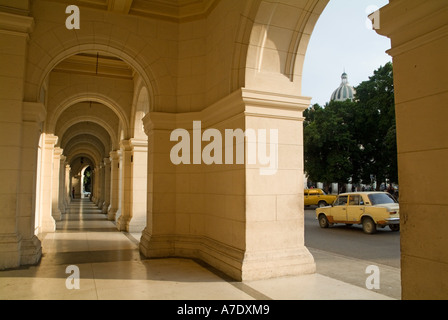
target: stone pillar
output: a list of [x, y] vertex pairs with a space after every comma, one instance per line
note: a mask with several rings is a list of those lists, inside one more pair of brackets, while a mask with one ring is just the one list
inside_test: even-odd
[[51, 232], [55, 231], [56, 227], [55, 219], [52, 214], [52, 210], [53, 198], [52, 194], [53, 188], [53, 164], [55, 145], [57, 143], [58, 137], [51, 134], [46, 134], [44, 138], [44, 144], [42, 158], [42, 203], [41, 222], [39, 231], [42, 233], [45, 232]]
[[132, 185], [132, 218], [129, 225], [129, 232], [142, 232], [146, 226], [147, 198], [147, 160], [148, 144], [147, 140], [142, 140], [132, 139], [131, 141], [133, 148], [133, 153], [132, 166], [133, 170]]
[[92, 167], [92, 188], [91, 201], [94, 203], [96, 203], [97, 197], [97, 167]]
[[42, 253], [41, 242], [35, 235], [36, 196], [38, 179], [37, 175], [38, 169], [37, 164], [39, 140], [42, 132], [42, 125], [46, 115], [45, 106], [40, 103], [35, 103], [25, 102], [23, 106], [22, 145], [21, 175], [19, 191], [18, 220], [18, 231], [22, 238], [21, 245], [21, 254], [20, 265], [30, 265], [38, 263]]
[[101, 162], [98, 166], [98, 192], [97, 207], [100, 209], [102, 209], [103, 204], [104, 200], [104, 164], [102, 163]]
[[101, 170], [100, 165], [97, 165], [95, 168], [95, 200], [94, 202], [96, 206], [98, 206], [101, 199], [101, 189], [100, 185], [101, 177]]
[[119, 198], [119, 154], [116, 150], [110, 153], [110, 166], [111, 170], [110, 177], [110, 205], [108, 209], [108, 220], [115, 221], [116, 214], [118, 209], [119, 203], [118, 204]]
[[65, 167], [65, 188], [64, 192], [65, 198], [66, 207], [68, 208], [68, 207], [71, 202], [71, 169], [70, 165], [66, 164]]
[[59, 186], [61, 177], [60, 176], [60, 171], [61, 173], [60, 166], [61, 158], [63, 151], [62, 149], [58, 147], [54, 149], [53, 160], [53, 169], [52, 180], [53, 178], [52, 187], [52, 215], [55, 220], [59, 221], [63, 218], [59, 207], [59, 194], [60, 188]]
[[62, 154], [60, 160], [59, 173], [60, 171], [59, 178], [59, 201], [58, 199], [59, 205], [59, 210], [63, 215], [66, 211], [67, 206], [66, 201], [65, 190], [66, 192], [66, 176], [65, 178], [66, 170], [65, 165], [66, 161], [66, 157]]
[[117, 226], [118, 230], [123, 231], [129, 231], [129, 224], [132, 217], [132, 181], [133, 171], [132, 164], [133, 158], [132, 145], [130, 140], [124, 140], [120, 142], [121, 146], [121, 151], [122, 165], [120, 169], [122, 177], [121, 182], [121, 188], [122, 192], [121, 201], [121, 213], [117, 221]]
[[[147, 257], [181, 256], [199, 258], [237, 280], [251, 280], [314, 273], [315, 267], [314, 260], [304, 244], [303, 167], [303, 112], [309, 105], [309, 100], [301, 97], [267, 93], [241, 89], [199, 113], [178, 115], [174, 114], [150, 113], [143, 119], [148, 137], [148, 203], [147, 226], [143, 232], [139, 250]], [[187, 160], [190, 164], [175, 165], [171, 160], [171, 152], [177, 143], [169, 140], [173, 130], [182, 128], [190, 139], [185, 145], [193, 145]], [[214, 152], [222, 151], [222, 157], [210, 165], [205, 164], [204, 153], [211, 142], [201, 142], [202, 134], [207, 129], [214, 129], [213, 133], [222, 138], [221, 145], [217, 142]], [[201, 128], [195, 127], [192, 121], [201, 120]], [[240, 137], [227, 136], [228, 131]], [[242, 138], [237, 132], [243, 132]], [[264, 135], [266, 140], [261, 144]]]
[[377, 33], [391, 38], [392, 49], [387, 52], [393, 57], [398, 154], [399, 186], [401, 229], [401, 266], [402, 298], [406, 300], [444, 300], [448, 299], [448, 235], [445, 223], [448, 212], [448, 202], [446, 194], [446, 183], [448, 176], [446, 165], [448, 157], [448, 128], [447, 124], [448, 112], [448, 24], [448, 2], [443, 0], [422, 1], [414, 0], [391, 0], [389, 5], [382, 8], [374, 17], [380, 18]]
[[[146, 133], [148, 137], [147, 180], [147, 224], [142, 233], [140, 244], [140, 252], [147, 257], [162, 257], [175, 256], [176, 224], [176, 167], [171, 163], [170, 156], [170, 151], [173, 145], [170, 141], [170, 133], [177, 127], [175, 114], [158, 114], [149, 113], [143, 120]], [[202, 228], [198, 225], [194, 227], [199, 230], [199, 237], [202, 232]], [[189, 229], [188, 217], [184, 216], [187, 220], [187, 226]], [[188, 167], [184, 170], [192, 169], [196, 169]], [[183, 254], [188, 257], [188, 252]]]
[[106, 214], [108, 209], [110, 205], [110, 200], [111, 180], [111, 162], [109, 158], [105, 158], [104, 161], [104, 201], [102, 209], [102, 213]]
[[20, 201], [18, 191], [21, 173], [21, 139], [24, 78], [26, 66], [26, 58], [29, 35], [32, 31], [34, 24], [33, 18], [24, 16], [0, 12], [0, 131], [2, 138], [0, 144], [0, 181], [2, 181], [0, 188], [0, 269], [16, 267], [20, 265], [20, 252], [22, 236], [17, 231], [18, 216], [17, 207]]

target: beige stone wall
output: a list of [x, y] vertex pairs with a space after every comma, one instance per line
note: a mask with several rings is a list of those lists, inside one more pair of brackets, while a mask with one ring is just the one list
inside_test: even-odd
[[448, 2], [441, 0], [424, 1], [405, 1], [395, 0], [381, 10], [381, 28], [378, 32], [389, 37], [392, 42], [392, 48], [389, 53], [393, 56], [398, 140], [398, 157], [400, 192], [401, 238], [402, 298], [407, 299], [446, 299], [448, 295], [448, 253], [446, 249], [448, 237], [444, 220], [448, 213], [448, 199], [445, 194], [445, 183], [448, 178], [446, 167], [448, 152], [446, 120], [448, 116], [448, 81], [446, 75], [448, 71], [448, 31], [447, 27], [448, 15]]

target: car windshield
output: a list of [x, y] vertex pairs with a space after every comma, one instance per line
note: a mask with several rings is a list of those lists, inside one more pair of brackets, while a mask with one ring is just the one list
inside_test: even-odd
[[370, 201], [372, 205], [384, 204], [397, 203], [397, 202], [390, 194], [386, 193], [377, 193], [373, 194], [369, 194], [368, 196]]

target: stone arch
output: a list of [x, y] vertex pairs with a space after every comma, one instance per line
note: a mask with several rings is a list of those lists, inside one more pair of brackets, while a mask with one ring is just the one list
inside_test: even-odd
[[96, 124], [104, 128], [108, 133], [111, 138], [112, 142], [112, 146], [113, 145], [115, 149], [118, 149], [119, 143], [116, 137], [116, 135], [114, 129], [105, 121], [101, 119], [91, 117], [87, 116], [80, 116], [69, 121], [62, 126], [58, 132], [58, 135], [62, 137], [69, 128], [78, 123], [83, 122], [91, 122]]
[[134, 17], [132, 21], [127, 17], [109, 13], [103, 13], [102, 19], [98, 19], [99, 11], [88, 8], [83, 8], [82, 17], [83, 24], [79, 30], [67, 30], [64, 21], [56, 17], [64, 16], [66, 6], [61, 3], [48, 3], [35, 1], [33, 5], [33, 16], [40, 21], [35, 26], [30, 40], [26, 76], [28, 80], [25, 87], [25, 100], [30, 101], [38, 101], [41, 90], [50, 71], [60, 62], [66, 58], [81, 52], [93, 51], [118, 57], [127, 63], [135, 72], [141, 76], [148, 90], [151, 101], [151, 107], [155, 110], [160, 108], [163, 103], [163, 96], [174, 90], [176, 82], [170, 77], [169, 67], [157, 50], [155, 34], [153, 30], [138, 27], [140, 17]]
[[[104, 95], [97, 93], [80, 93], [69, 97], [60, 103], [58, 108], [47, 118], [47, 131], [55, 133], [56, 129], [57, 123], [62, 113], [72, 106], [78, 103], [87, 102], [95, 102], [106, 106], [113, 111], [119, 120], [125, 136], [127, 135], [129, 122], [127, 117], [124, 113], [122, 108], [114, 101], [108, 97]], [[111, 135], [112, 140], [114, 141], [113, 146], [116, 147], [118, 146], [117, 139], [117, 135]]]
[[136, 101], [133, 107], [132, 115], [131, 128], [131, 134], [133, 138], [138, 139], [147, 140], [147, 135], [146, 135], [143, 127], [143, 123], [142, 119], [148, 114], [150, 110], [148, 90], [145, 86], [141, 86], [136, 92], [137, 95], [135, 101]]
[[72, 149], [72, 150], [71, 154], [67, 156], [67, 162], [71, 164], [72, 165], [72, 169], [74, 168], [73, 163], [73, 161], [81, 157], [89, 157], [92, 162], [93, 165], [96, 166], [100, 163], [101, 163], [102, 159], [101, 155], [90, 147], [80, 145], [77, 147]]
[[68, 145], [71, 140], [81, 135], [89, 135], [97, 137], [101, 141], [104, 146], [105, 151], [108, 152], [112, 151], [111, 138], [105, 129], [93, 123], [78, 123], [78, 124], [71, 126], [59, 140], [58, 143], [62, 149], [65, 149], [65, 146]]
[[296, 95], [301, 95], [301, 75], [306, 51], [314, 26], [329, 0], [306, 0], [294, 2], [283, 0], [269, 1], [261, 0], [253, 2], [247, 10], [253, 21], [248, 17], [241, 30], [243, 43], [247, 44], [246, 58], [242, 57], [235, 59], [234, 69], [238, 70], [235, 74], [236, 82], [249, 89], [260, 90]]
[[80, 135], [75, 137], [70, 141], [69, 141], [64, 151], [67, 154], [71, 154], [73, 149], [74, 149], [79, 145], [90, 146], [96, 151], [103, 157], [105, 157], [107, 153], [105, 149], [104, 145], [99, 139], [94, 136], [90, 135]]

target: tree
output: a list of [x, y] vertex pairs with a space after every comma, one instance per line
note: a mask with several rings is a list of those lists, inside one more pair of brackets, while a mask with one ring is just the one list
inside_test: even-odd
[[334, 182], [345, 184], [350, 180], [354, 183], [363, 183], [370, 184], [372, 175], [377, 182], [383, 182], [387, 179], [391, 182], [398, 182], [395, 110], [392, 64], [388, 63], [384, 67], [380, 67], [369, 80], [361, 83], [356, 89], [355, 101], [336, 102], [332, 100], [323, 107], [316, 104], [304, 112], [305, 119], [304, 126], [304, 148], [305, 170], [311, 180], [329, 183]]
[[392, 182], [398, 182], [396, 132], [395, 109], [393, 75], [393, 68], [392, 63], [388, 63], [384, 66], [379, 68], [369, 80], [361, 83], [356, 89], [356, 95], [358, 110], [361, 111], [360, 115], [363, 119], [363, 126], [358, 128], [360, 139], [364, 149], [362, 155], [364, 166], [363, 172], [361, 177], [364, 182], [369, 181], [371, 175], [375, 176], [377, 182], [382, 182], [387, 179]]
[[355, 104], [350, 101], [340, 102], [332, 101], [323, 108], [318, 105], [314, 105], [313, 108], [307, 110], [304, 115], [307, 119], [304, 128], [304, 149], [305, 169], [310, 179], [314, 181], [320, 181], [328, 183], [335, 182], [346, 184], [352, 176], [357, 174], [354, 164], [353, 159], [358, 157], [359, 149], [358, 145], [353, 133], [353, 119]]

